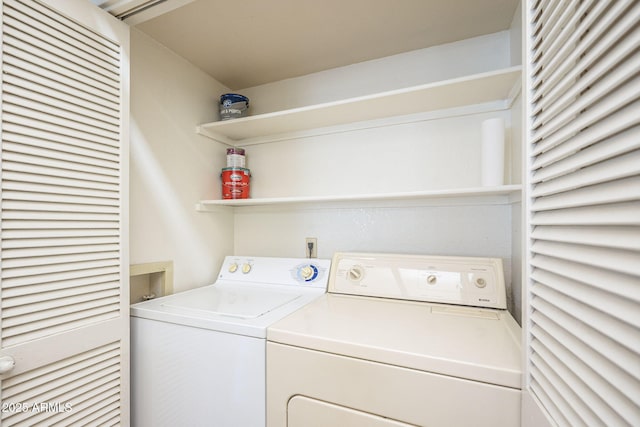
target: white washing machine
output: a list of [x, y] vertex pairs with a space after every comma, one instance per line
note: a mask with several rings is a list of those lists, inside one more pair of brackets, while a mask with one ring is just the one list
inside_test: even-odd
[[265, 365], [266, 327], [325, 293], [330, 264], [330, 260], [230, 256], [225, 259], [215, 284], [137, 304], [131, 305], [131, 423], [137, 427], [213, 426], [218, 427], [259, 427], [265, 425]]
[[469, 426], [511, 427], [520, 425], [521, 361], [520, 328], [506, 309], [506, 296], [501, 259], [377, 254], [339, 253], [333, 257], [328, 293], [267, 329], [267, 427], [351, 427], [416, 426], [440, 427]]

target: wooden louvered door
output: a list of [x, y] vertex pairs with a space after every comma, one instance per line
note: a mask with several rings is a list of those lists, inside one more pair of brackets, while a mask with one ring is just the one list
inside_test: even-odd
[[127, 227], [128, 115], [128, 27], [85, 0], [2, 0], [1, 237], [0, 351], [2, 426], [128, 425], [128, 231]]
[[532, 1], [526, 10], [528, 70], [527, 82], [530, 174], [528, 180], [530, 266], [526, 330], [527, 356], [524, 395], [524, 426], [540, 427], [542, 423], [531, 415], [547, 418], [556, 426], [640, 426], [640, 2], [635, 0], [540, 1]]

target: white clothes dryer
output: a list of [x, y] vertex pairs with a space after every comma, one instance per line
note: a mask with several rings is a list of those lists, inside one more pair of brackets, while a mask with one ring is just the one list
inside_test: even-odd
[[298, 309], [326, 292], [330, 260], [309, 259], [227, 256], [215, 284], [132, 305], [131, 314], [131, 424], [137, 427], [213, 426], [218, 427], [260, 427], [265, 425], [265, 365], [266, 327]]
[[324, 426], [359, 427], [416, 426], [441, 427], [470, 426], [512, 427], [520, 425], [521, 367], [520, 328], [506, 309], [506, 294], [501, 260], [492, 258], [442, 257], [388, 254], [337, 253], [333, 258], [328, 293], [269, 327], [267, 333], [267, 427], [317, 427]]

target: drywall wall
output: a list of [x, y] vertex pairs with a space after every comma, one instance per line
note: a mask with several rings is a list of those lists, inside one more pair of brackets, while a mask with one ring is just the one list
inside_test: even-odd
[[195, 133], [196, 124], [214, 120], [217, 116], [217, 97], [227, 89], [216, 81], [139, 31], [131, 29], [131, 163], [130, 186], [130, 264], [172, 260], [174, 264], [174, 292], [213, 283], [224, 256], [233, 252], [233, 218], [231, 214], [210, 215], [196, 212], [195, 205], [199, 199], [220, 198], [219, 172], [226, 158], [226, 147]]
[[518, 2], [518, 6], [514, 14], [510, 29], [509, 28], [510, 46], [510, 56], [512, 65], [520, 65], [524, 63], [522, 56], [523, 54], [523, 25], [522, 2]]
[[248, 96], [251, 101], [250, 114], [258, 114], [361, 96], [490, 71], [510, 66], [509, 47], [510, 40], [508, 31], [496, 33], [461, 41], [404, 53], [281, 81], [243, 89], [238, 92]]
[[[510, 121], [509, 110], [498, 110], [439, 119], [297, 139], [247, 147], [247, 165], [252, 171], [252, 197], [270, 197], [386, 193], [480, 187], [481, 183], [480, 154], [481, 143], [480, 138], [482, 121], [490, 118], [503, 117], [508, 128]], [[507, 146], [511, 134], [507, 132]], [[512, 181], [508, 176], [507, 183]]]

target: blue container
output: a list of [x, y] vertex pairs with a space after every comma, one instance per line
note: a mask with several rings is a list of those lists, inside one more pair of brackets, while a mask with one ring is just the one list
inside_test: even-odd
[[227, 94], [223, 94], [220, 98], [220, 119], [225, 120], [247, 116], [249, 103], [249, 98], [239, 94], [229, 93]]

